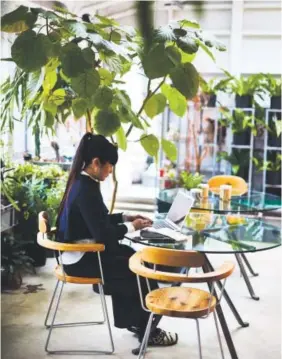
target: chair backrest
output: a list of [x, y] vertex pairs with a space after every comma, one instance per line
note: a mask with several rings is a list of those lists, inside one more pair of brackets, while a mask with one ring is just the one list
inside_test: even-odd
[[47, 212], [40, 212], [38, 216], [38, 221], [39, 231], [37, 237], [37, 241], [39, 245], [48, 249], [59, 251], [69, 251], [92, 252], [101, 252], [105, 250], [104, 244], [98, 243], [79, 243], [75, 244], [67, 243], [62, 243], [58, 242], [48, 239], [48, 235], [49, 236], [56, 233], [56, 228], [51, 229], [49, 221], [49, 217]]
[[141, 252], [141, 257], [144, 262], [147, 262], [152, 264], [169, 266], [174, 267], [186, 267], [193, 268], [202, 267], [205, 262], [205, 257], [201, 253], [194, 251], [187, 251], [167, 249], [163, 248], [151, 247], [145, 247]]
[[218, 188], [222, 185], [228, 185], [232, 186], [232, 190], [233, 189], [239, 192], [237, 193], [244, 194], [248, 190], [246, 181], [242, 178], [237, 176], [229, 175], [217, 175], [219, 176], [215, 176], [211, 177], [208, 181], [208, 184], [210, 188]]
[[[226, 278], [231, 275], [235, 267], [232, 262], [226, 262], [219, 268], [211, 272], [203, 273], [181, 274], [173, 272], [164, 272], [156, 269], [155, 265], [163, 265], [175, 267], [182, 267], [191, 268], [204, 267], [205, 263], [205, 259], [204, 255], [198, 252], [192, 251], [173, 250], [154, 247], [145, 247], [143, 250], [136, 253], [129, 259], [129, 267], [136, 275], [147, 278], [153, 279], [159, 281], [175, 282], [198, 283], [218, 281]], [[144, 262], [149, 263], [154, 265], [154, 269], [149, 268]]]

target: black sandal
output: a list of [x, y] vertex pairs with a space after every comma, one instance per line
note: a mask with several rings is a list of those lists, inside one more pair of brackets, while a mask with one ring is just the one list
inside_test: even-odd
[[177, 344], [178, 340], [178, 334], [176, 333], [167, 332], [159, 328], [156, 328], [154, 332], [150, 334], [150, 336], [148, 342], [148, 346], [171, 346]]
[[[153, 346], [171, 346], [177, 344], [178, 340], [178, 334], [176, 333], [167, 332], [159, 328], [156, 328], [153, 333], [151, 333], [149, 338], [148, 345], [148, 346], [152, 347]], [[139, 355], [139, 353], [141, 345], [139, 347], [132, 350], [132, 354], [137, 355]], [[139, 341], [142, 342], [143, 338], [139, 337]]]

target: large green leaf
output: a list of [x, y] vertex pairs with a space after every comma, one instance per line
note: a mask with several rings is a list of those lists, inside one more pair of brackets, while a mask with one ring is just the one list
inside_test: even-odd
[[168, 57], [176, 67], [177, 66], [180, 64], [181, 60], [181, 54], [177, 47], [173, 46], [169, 46], [166, 48], [166, 52]]
[[146, 103], [144, 109], [148, 117], [152, 118], [161, 113], [164, 111], [166, 104], [166, 97], [162, 94], [159, 93], [152, 96]]
[[161, 142], [162, 147], [165, 154], [167, 158], [173, 162], [175, 162], [177, 159], [177, 150], [176, 145], [172, 142], [165, 139], [162, 139]]
[[190, 99], [194, 97], [197, 93], [199, 85], [199, 75], [195, 67], [190, 63], [185, 63], [179, 68], [172, 69], [171, 73], [170, 71], [170, 76], [173, 84], [176, 88], [179, 91], [188, 99]]
[[216, 61], [214, 56], [212, 52], [209, 48], [209, 47], [205, 45], [205, 44], [200, 41], [198, 41], [198, 45], [203, 49], [214, 62]]
[[43, 104], [43, 107], [46, 112], [47, 114], [47, 112], [53, 116], [51, 117], [55, 117], [55, 116], [57, 112], [57, 107], [55, 103], [51, 101], [48, 100], [50, 99], [46, 99]]
[[99, 68], [98, 71], [100, 76], [101, 84], [107, 86], [111, 85], [111, 84], [113, 81], [114, 77], [115, 77], [113, 73], [112, 73], [108, 70], [104, 68]]
[[12, 46], [11, 51], [12, 57], [18, 67], [28, 72], [32, 72], [38, 70], [47, 63], [48, 59], [48, 54], [46, 50], [45, 43], [44, 39], [45, 35], [41, 34], [40, 37], [32, 30], [27, 30], [18, 36]]
[[193, 20], [183, 20], [179, 21], [179, 22], [182, 27], [187, 27], [199, 29], [200, 27], [199, 23], [197, 21]]
[[177, 44], [182, 51], [189, 54], [193, 54], [197, 52], [199, 47], [198, 43], [192, 38], [188, 36], [184, 37], [186, 38], [182, 38], [177, 40]]
[[66, 93], [65, 89], [59, 88], [61, 89], [56, 89], [52, 94], [49, 99], [49, 101], [53, 102], [54, 104], [58, 106], [62, 105], [65, 101], [66, 97]]
[[159, 142], [156, 136], [151, 134], [149, 135], [143, 134], [140, 139], [141, 144], [142, 146], [149, 155], [155, 157], [157, 161], [158, 156], [159, 146]]
[[167, 100], [168, 100], [170, 109], [179, 117], [183, 117], [186, 112], [187, 108], [187, 101], [186, 99], [177, 89], [173, 88], [167, 84], [163, 84], [161, 88], [162, 93], [166, 96]]
[[114, 30], [114, 32], [113, 30], [110, 34], [109, 40], [114, 42], [118, 44], [120, 43], [121, 39], [121, 34], [118, 32]]
[[100, 23], [106, 26], [118, 26], [118, 23], [113, 19], [106, 17], [96, 14], [95, 17], [97, 17], [100, 21]]
[[106, 136], [110, 136], [114, 134], [120, 128], [121, 124], [119, 118], [117, 114], [111, 111], [107, 110], [99, 110], [95, 116], [94, 127], [96, 133]]
[[95, 54], [93, 50], [90, 48], [88, 47], [84, 49], [83, 48], [82, 53], [83, 57], [86, 62], [92, 66], [94, 66], [95, 62]]
[[97, 108], [104, 109], [108, 108], [112, 102], [113, 98], [113, 93], [111, 89], [108, 87], [104, 86], [99, 88], [98, 89], [93, 97], [93, 103]]
[[149, 51], [149, 53], [145, 55], [143, 62], [143, 66], [144, 70], [145, 73], [148, 78], [153, 79], [166, 76], [174, 66], [173, 62], [172, 62], [167, 53], [164, 44], [160, 44], [156, 46], [156, 47]]
[[85, 59], [83, 55], [82, 51], [78, 45], [73, 43], [69, 43], [63, 47], [60, 59], [62, 63], [62, 68], [65, 75], [72, 78], [72, 77], [76, 77], [81, 73], [82, 73], [87, 69], [91, 68], [91, 64], [87, 61]]
[[57, 81], [57, 74], [55, 70], [53, 71], [48, 71], [45, 76], [44, 79], [43, 83], [43, 87], [44, 93], [48, 94], [54, 87]]
[[77, 98], [72, 101], [72, 107], [74, 115], [76, 119], [80, 119], [86, 112], [88, 103], [87, 102], [85, 99], [81, 98]]
[[116, 138], [119, 149], [120, 148], [124, 151], [126, 151], [127, 147], [127, 138], [126, 138], [124, 130], [122, 126], [118, 129], [118, 130], [115, 135], [116, 135]]
[[29, 12], [28, 13], [28, 8], [24, 6], [19, 6], [17, 9], [5, 15], [1, 18], [1, 31], [11, 33], [19, 33], [23, 32], [27, 30], [33, 26], [37, 19], [37, 14]]
[[79, 75], [79, 76], [72, 78], [71, 83], [74, 91], [78, 93], [80, 97], [87, 98], [91, 97], [95, 92], [99, 86], [100, 82], [100, 79], [99, 74], [96, 70], [92, 69], [93, 70], [87, 70]]

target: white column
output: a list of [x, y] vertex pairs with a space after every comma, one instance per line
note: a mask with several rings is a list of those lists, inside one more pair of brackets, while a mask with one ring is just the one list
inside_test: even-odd
[[244, 0], [233, 0], [232, 8], [231, 27], [231, 34], [229, 52], [230, 50], [230, 65], [229, 69], [232, 74], [238, 76], [241, 72], [241, 64], [242, 38], [243, 22], [244, 4]]

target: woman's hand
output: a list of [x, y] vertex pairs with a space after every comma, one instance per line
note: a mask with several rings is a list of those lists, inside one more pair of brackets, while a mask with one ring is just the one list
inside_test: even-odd
[[152, 225], [152, 221], [149, 219], [144, 219], [138, 218], [134, 220], [133, 219], [132, 223], [135, 229], [135, 230], [139, 230], [144, 228], [149, 227]]
[[150, 218], [140, 215], [124, 215], [125, 219], [125, 221], [132, 222], [138, 219], [140, 219], [145, 220], [150, 222], [151, 225], [153, 222]]

